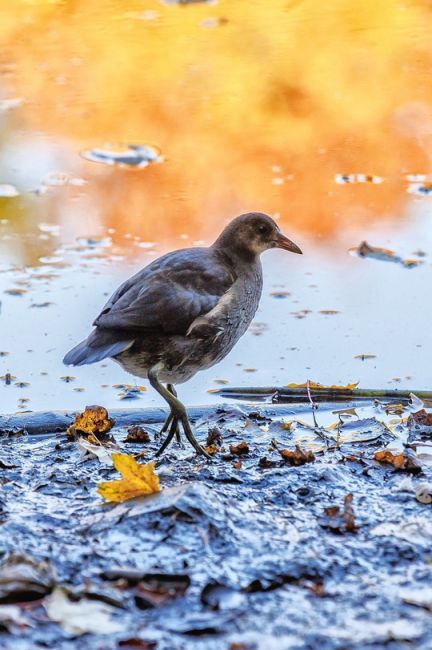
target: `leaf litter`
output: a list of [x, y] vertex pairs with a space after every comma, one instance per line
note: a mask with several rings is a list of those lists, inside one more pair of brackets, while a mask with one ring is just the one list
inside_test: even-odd
[[[111, 442], [97, 428], [105, 429], [112, 418], [99, 407], [93, 420], [87, 413], [73, 442], [66, 435], [3, 437], [0, 452], [3, 464], [0, 476], [7, 487], [1, 496], [0, 527], [3, 552], [0, 568], [7, 575], [16, 547], [22, 548], [20, 582], [13, 577], [10, 604], [18, 608], [20, 634], [33, 643], [69, 650], [72, 636], [79, 636], [82, 649], [127, 647], [128, 639], [159, 649], [227, 650], [234, 643], [261, 647], [264, 629], [267, 647], [281, 647], [281, 638], [290, 638], [292, 647], [307, 650], [313, 646], [338, 650], [345, 644], [381, 644], [395, 638], [410, 642], [410, 647], [426, 650], [430, 647], [428, 592], [432, 571], [428, 557], [432, 536], [429, 505], [415, 497], [421, 491], [427, 497], [432, 469], [420, 459], [422, 474], [402, 474], [393, 464], [376, 462], [375, 453], [392, 445], [417, 457], [416, 438], [427, 446], [430, 434], [408, 426], [409, 417], [425, 408], [420, 399], [393, 410], [380, 403], [329, 403], [292, 405], [292, 416], [281, 418], [272, 406], [215, 407], [193, 425], [199, 438], [218, 449], [211, 463], [173, 445], [156, 465], [123, 453], [126, 428], [113, 424], [108, 433], [115, 438], [118, 449], [111, 454]], [[81, 463], [81, 444], [107, 451], [115, 467], [93, 455]], [[161, 442], [152, 436], [158, 426], [144, 425], [149, 438], [144, 456], [150, 460]], [[359, 614], [369, 598], [375, 603], [360, 626]], [[226, 450], [246, 443], [249, 452], [237, 457]], [[283, 458], [281, 451], [301, 459], [305, 456], [314, 460], [292, 464]], [[2, 635], [6, 650], [13, 650], [16, 638], [12, 633]], [[142, 442], [129, 442], [126, 449], [137, 456], [142, 453]], [[111, 503], [102, 504], [96, 490], [104, 487]], [[113, 481], [116, 468], [123, 478]], [[4, 626], [13, 631], [13, 619]]]

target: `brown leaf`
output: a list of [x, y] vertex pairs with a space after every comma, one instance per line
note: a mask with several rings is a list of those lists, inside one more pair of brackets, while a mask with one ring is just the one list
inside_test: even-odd
[[355, 514], [352, 506], [353, 496], [352, 494], [347, 494], [344, 498], [343, 510], [338, 506], [329, 506], [324, 508], [324, 516], [319, 518], [319, 522], [321, 526], [337, 533], [350, 532], [354, 532], [358, 529], [355, 523]]
[[311, 450], [303, 451], [297, 444], [294, 451], [286, 449], [278, 450], [283, 460], [294, 466], [299, 466], [311, 462], [315, 461], [315, 456]]
[[208, 446], [215, 445], [219, 445], [219, 447], [222, 443], [222, 437], [221, 432], [218, 427], [210, 427], [208, 431], [206, 442], [207, 447]]
[[432, 427], [432, 413], [427, 412], [424, 408], [418, 411], [411, 414], [408, 419], [408, 425], [410, 428], [422, 426], [428, 427]]
[[346, 530], [349, 532], [353, 532], [356, 530], [354, 508], [353, 510], [352, 504], [353, 498], [353, 494], [349, 493], [344, 498], [344, 509], [343, 516], [345, 523]]
[[265, 456], [264, 456], [260, 458], [259, 463], [259, 467], [263, 469], [273, 468], [279, 464], [275, 461], [270, 459]]
[[205, 452], [211, 456], [215, 455], [219, 450], [219, 447], [216, 446], [216, 444], [211, 444], [204, 447]]
[[420, 473], [422, 470], [420, 464], [412, 450], [408, 449], [405, 449], [399, 453], [393, 453], [390, 449], [386, 448], [386, 449], [376, 451], [374, 454], [374, 459], [380, 462], [393, 465], [398, 470], [402, 470], [413, 473]]
[[247, 442], [246, 441], [242, 441], [237, 444], [230, 445], [229, 447], [231, 454], [238, 455], [245, 455], [249, 453], [249, 446]]
[[311, 381], [308, 381], [301, 384], [291, 383], [286, 385], [287, 388], [305, 388], [309, 387], [309, 389], [318, 390], [339, 390], [343, 391], [350, 390], [354, 390], [357, 386], [359, 382], [343, 385], [323, 385], [319, 383]]
[[80, 433], [89, 434], [96, 434], [94, 433], [104, 434], [108, 433], [114, 425], [115, 421], [109, 417], [107, 410], [103, 407], [96, 405], [91, 406], [87, 406], [85, 410], [76, 416], [74, 421], [67, 430], [67, 434], [70, 438]]
[[150, 442], [150, 437], [148, 433], [139, 425], [135, 425], [128, 428], [127, 432], [127, 436], [124, 442], [127, 443], [140, 443], [144, 444]]

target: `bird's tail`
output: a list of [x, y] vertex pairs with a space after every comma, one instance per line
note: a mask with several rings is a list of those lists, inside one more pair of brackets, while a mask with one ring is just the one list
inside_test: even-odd
[[89, 337], [70, 350], [64, 357], [63, 362], [66, 365], [78, 366], [97, 362], [109, 357], [113, 357], [130, 348], [135, 343], [134, 339], [119, 339], [118, 334], [112, 331], [96, 328], [89, 336]]

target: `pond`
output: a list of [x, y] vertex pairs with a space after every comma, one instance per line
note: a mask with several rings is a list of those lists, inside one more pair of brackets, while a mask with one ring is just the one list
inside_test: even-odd
[[[23, 2], [0, 6], [2, 53], [0, 64], [0, 411], [78, 408], [97, 402], [109, 408], [127, 406], [132, 393], [139, 407], [161, 403], [151, 390], [129, 391], [136, 381], [112, 362], [70, 369], [61, 365], [65, 352], [90, 332], [90, 324], [110, 293], [128, 276], [168, 249], [210, 244], [228, 220], [239, 213], [260, 209], [277, 218], [284, 232], [304, 250], [302, 258], [277, 251], [263, 255], [265, 283], [260, 309], [248, 333], [222, 363], [200, 374], [179, 389], [187, 404], [213, 403], [221, 399], [212, 390], [225, 386], [280, 386], [309, 379], [326, 384], [358, 382], [361, 387], [430, 389], [429, 355], [432, 306], [429, 297], [432, 252], [430, 151], [432, 128], [430, 8], [419, 2], [403, 6], [390, 2], [357, 4], [334, 0], [318, 8], [315, 2], [140, 2], [77, 2]], [[351, 250], [363, 243], [393, 251], [399, 258], [357, 255]]]

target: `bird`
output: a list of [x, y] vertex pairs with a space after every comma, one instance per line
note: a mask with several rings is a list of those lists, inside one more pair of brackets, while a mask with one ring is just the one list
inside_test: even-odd
[[181, 444], [181, 427], [186, 438], [198, 454], [209, 456], [195, 438], [184, 404], [179, 400], [175, 386], [187, 381], [199, 371], [213, 366], [226, 356], [249, 327], [258, 307], [263, 285], [263, 277], [260, 256], [266, 250], [278, 248], [302, 255], [300, 248], [283, 234], [275, 221], [265, 213], [251, 212], [236, 217], [229, 223], [211, 246], [188, 248], [170, 252], [153, 261], [121, 285], [110, 298], [93, 323], [94, 328], [88, 337], [68, 352], [63, 360], [64, 364], [76, 366], [98, 362], [108, 358], [115, 360], [123, 369], [135, 376], [148, 379], [151, 385], [168, 403], [170, 412], [160, 432], [168, 434], [155, 455], [160, 456], [174, 438]]

